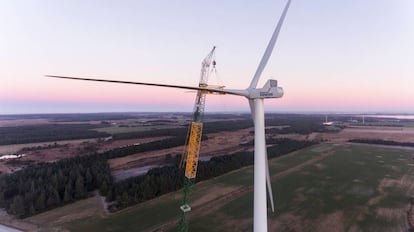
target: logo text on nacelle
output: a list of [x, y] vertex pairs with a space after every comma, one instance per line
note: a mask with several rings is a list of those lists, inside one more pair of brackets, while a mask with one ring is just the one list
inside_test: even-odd
[[273, 93], [267, 92], [260, 92], [260, 96], [262, 97], [266, 97], [273, 96]]

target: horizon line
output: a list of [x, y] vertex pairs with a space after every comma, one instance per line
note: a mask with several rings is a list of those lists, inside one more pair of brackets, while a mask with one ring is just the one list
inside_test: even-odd
[[[335, 114], [358, 115], [414, 115], [414, 111], [412, 112], [390, 111], [362, 111], [330, 110], [332, 111], [324, 110], [314, 110], [316, 111], [308, 110], [285, 110], [281, 111], [269, 111], [264, 113], [267, 114], [327, 114]], [[178, 114], [191, 114], [191, 112], [181, 111], [100, 111], [102, 112], [97, 111], [95, 112], [55, 112], [33, 113], [28, 112], [26, 113], [0, 113], [0, 116], [10, 116], [33, 115], [61, 115], [80, 114], [84, 115], [89, 114], [169, 114], [173, 113]], [[206, 112], [203, 114], [250, 114], [249, 110], [238, 110], [234, 111], [212, 111]]]

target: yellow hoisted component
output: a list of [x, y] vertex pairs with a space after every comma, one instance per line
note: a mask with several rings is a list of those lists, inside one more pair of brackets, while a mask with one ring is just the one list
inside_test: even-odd
[[195, 178], [196, 176], [197, 169], [199, 157], [200, 145], [201, 147], [202, 130], [203, 124], [201, 123], [196, 122], [192, 122], [191, 127], [191, 135], [190, 133], [187, 149], [187, 155], [186, 153], [187, 161], [185, 171], [185, 176], [190, 179]]

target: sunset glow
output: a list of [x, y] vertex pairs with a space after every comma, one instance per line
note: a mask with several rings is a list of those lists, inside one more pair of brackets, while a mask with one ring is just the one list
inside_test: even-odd
[[[246, 88], [253, 75], [283, 7], [285, 1], [245, 2], [241, 3], [214, 1], [202, 2], [135, 1], [102, 3], [97, 1], [60, 3], [53, 1], [32, 2], [20, 1], [2, 1], [0, 5], [0, 27], [2, 31], [0, 42], [0, 114], [27, 113], [141, 111], [191, 111], [195, 93], [175, 89], [86, 82], [45, 78], [46, 74], [64, 75], [196, 86], [198, 82], [201, 61], [213, 45], [217, 46], [216, 59], [220, 82], [230, 88]], [[414, 113], [414, 33], [412, 29], [414, 25], [414, 5], [411, 0], [349, 2], [325, 1], [299, 1], [293, 1], [273, 54], [262, 76], [259, 87], [269, 78], [275, 78], [285, 90], [284, 98], [266, 102], [266, 111], [383, 112]], [[228, 96], [208, 96], [206, 111], [249, 111], [246, 99]], [[199, 17], [212, 5], [220, 6], [207, 13], [208, 17]]]

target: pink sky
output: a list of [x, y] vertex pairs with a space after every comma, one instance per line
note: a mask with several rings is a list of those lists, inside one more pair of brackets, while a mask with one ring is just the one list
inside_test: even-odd
[[[149, 87], [93, 83], [45, 78], [46, 74], [101, 78], [195, 86], [198, 82], [201, 61], [213, 45], [217, 46], [216, 60], [221, 82], [229, 88], [245, 88], [251, 80], [285, 2], [281, 1], [243, 2], [235, 6], [232, 2], [212, 1], [207, 2], [178, 2], [165, 7], [163, 1], [130, 2], [126, 5], [114, 2], [97, 4], [89, 2], [87, 7], [82, 7], [79, 2], [58, 3], [50, 0], [40, 4], [15, 1], [0, 2], [0, 26], [2, 33], [0, 40], [0, 113], [19, 113], [141, 111], [191, 111], [195, 95], [184, 91]], [[293, 1], [272, 56], [261, 78], [260, 86], [269, 78], [275, 78], [285, 90], [285, 96], [281, 99], [272, 100], [266, 103], [268, 111], [299, 111], [414, 112], [414, 17], [414, 2], [410, 0], [383, 0], [351, 1], [347, 2], [316, 0], [311, 2], [303, 1]], [[248, 105], [245, 99], [228, 96], [208, 97], [207, 111], [248, 111]], [[221, 5], [207, 18], [200, 17], [210, 5]]]

